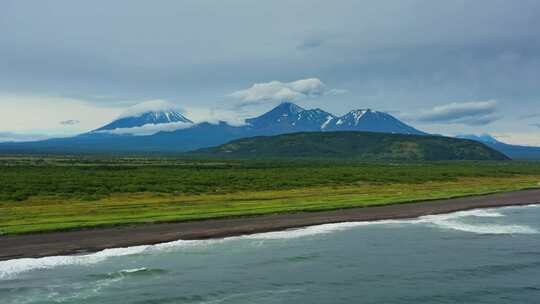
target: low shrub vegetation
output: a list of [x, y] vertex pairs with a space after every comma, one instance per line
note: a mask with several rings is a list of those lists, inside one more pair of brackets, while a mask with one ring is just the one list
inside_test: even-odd
[[536, 187], [540, 181], [540, 163], [507, 162], [372, 163], [347, 161], [309, 160], [230, 160], [226, 161], [166, 158], [160, 157], [22, 157], [0, 157], [0, 233], [21, 233], [134, 223], [190, 220], [273, 213], [325, 210], [395, 203], [515, 190]]

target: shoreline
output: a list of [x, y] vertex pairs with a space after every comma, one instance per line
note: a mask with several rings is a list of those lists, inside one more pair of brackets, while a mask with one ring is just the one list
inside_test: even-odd
[[0, 236], [0, 261], [23, 258], [36, 258], [50, 256], [83, 254], [95, 252], [110, 248], [114, 248], [156, 244], [180, 240], [194, 240], [220, 238], [290, 229], [325, 224], [345, 222], [355, 222], [413, 218], [421, 216], [448, 213], [473, 209], [540, 204], [540, 189], [530, 189], [518, 191], [440, 200], [436, 200], [357, 208], [343, 209], [328, 211], [293, 213], [184, 222], [145, 224], [66, 231], [16, 235], [8, 235]]

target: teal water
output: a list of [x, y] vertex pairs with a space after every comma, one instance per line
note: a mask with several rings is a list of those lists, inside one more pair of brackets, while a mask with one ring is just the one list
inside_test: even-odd
[[246, 303], [538, 303], [540, 298], [540, 206], [526, 206], [494, 209], [476, 210], [406, 220], [363, 223], [347, 223], [315, 226], [302, 229], [207, 241], [180, 241], [152, 246], [143, 246], [107, 250], [86, 256], [52, 257], [37, 259], [23, 259], [0, 262], [0, 303]]

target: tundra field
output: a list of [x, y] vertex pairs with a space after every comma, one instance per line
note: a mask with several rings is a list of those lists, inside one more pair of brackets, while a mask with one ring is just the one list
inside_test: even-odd
[[0, 234], [16, 234], [129, 224], [185, 221], [291, 212], [317, 211], [391, 204], [502, 192], [538, 187], [540, 180], [540, 162], [456, 162], [386, 163], [328, 160], [202, 160], [167, 157], [57, 156], [2, 156], [0, 160]]

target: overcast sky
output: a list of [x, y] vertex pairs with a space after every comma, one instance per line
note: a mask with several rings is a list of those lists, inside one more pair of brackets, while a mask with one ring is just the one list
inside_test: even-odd
[[370, 108], [388, 112], [425, 131], [445, 134], [474, 133], [492, 133], [507, 142], [540, 145], [540, 0], [454, 0], [450, 1], [418, 0], [372, 1], [350, 0], [331, 1], [321, 0], [253, 1], [249, 0], [137, 1], [86, 1], [66, 0], [48, 1], [2, 0], [0, 8], [0, 134], [27, 136], [31, 134], [71, 134], [95, 128], [113, 119], [131, 105], [150, 100], [163, 100], [181, 107], [194, 120], [241, 117], [262, 113], [286, 98], [304, 107], [319, 107], [339, 115], [356, 108]]

